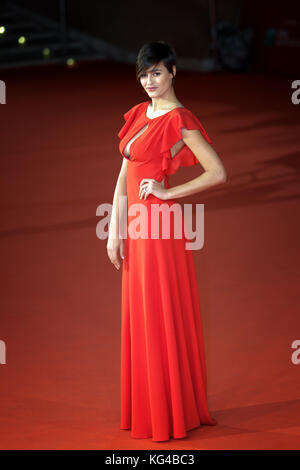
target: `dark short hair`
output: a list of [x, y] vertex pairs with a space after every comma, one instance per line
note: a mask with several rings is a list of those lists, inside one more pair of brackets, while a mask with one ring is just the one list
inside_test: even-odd
[[162, 61], [169, 72], [173, 74], [172, 66], [176, 64], [176, 55], [175, 51], [172, 46], [164, 41], [147, 42], [141, 47], [138, 53], [136, 61], [136, 77], [139, 82], [142, 73], [149, 67]]

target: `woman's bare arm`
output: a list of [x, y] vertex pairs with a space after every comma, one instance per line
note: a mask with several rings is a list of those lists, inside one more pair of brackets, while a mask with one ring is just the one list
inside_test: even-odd
[[216, 185], [223, 183], [227, 180], [227, 176], [226, 171], [221, 160], [215, 151], [202, 135], [199, 130], [188, 130], [184, 128], [182, 130], [182, 139], [194, 154], [204, 169], [206, 171], [196, 178], [181, 185], [170, 188], [165, 191], [167, 195], [166, 199], [179, 198], [197, 193]]
[[[109, 233], [108, 238], [107, 249], [108, 255], [111, 261], [115, 266], [118, 270], [120, 267], [120, 261], [118, 255], [120, 249], [121, 258], [124, 258], [124, 240], [119, 237], [119, 220], [123, 220], [123, 217], [127, 214], [119, 214], [119, 200], [120, 196], [127, 196], [127, 165], [128, 161], [124, 156], [120, 172], [117, 181], [114, 193], [113, 201], [113, 205], [109, 228]], [[123, 206], [125, 211], [126, 206]]]
[[122, 166], [117, 180], [117, 181], [114, 193], [113, 201], [113, 205], [111, 219], [109, 229], [109, 238], [113, 238], [114, 233], [119, 234], [119, 215], [122, 216], [122, 214], [119, 214], [119, 196], [127, 196], [126, 179], [127, 181], [127, 164], [128, 160], [124, 157], [123, 158]]

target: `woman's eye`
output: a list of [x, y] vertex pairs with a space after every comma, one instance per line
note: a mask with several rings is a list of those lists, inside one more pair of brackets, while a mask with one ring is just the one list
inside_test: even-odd
[[[156, 72], [154, 73], [152, 74], [154, 75], [160, 75], [160, 72]], [[147, 74], [141, 74], [141, 78], [144, 78], [146, 75]]]

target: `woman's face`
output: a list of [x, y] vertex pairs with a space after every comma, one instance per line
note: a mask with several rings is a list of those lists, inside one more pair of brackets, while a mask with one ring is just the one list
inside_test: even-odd
[[[150, 98], [156, 98], [164, 95], [172, 85], [172, 76], [161, 60], [158, 64], [149, 67], [140, 77], [140, 82], [146, 92]], [[174, 71], [175, 66], [173, 66]]]

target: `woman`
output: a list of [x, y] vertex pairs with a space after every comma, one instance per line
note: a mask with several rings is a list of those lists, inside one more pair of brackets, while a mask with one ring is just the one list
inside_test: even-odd
[[[162, 237], [161, 226], [154, 223], [150, 213], [155, 207], [170, 209], [176, 203], [176, 199], [196, 193], [226, 180], [226, 173], [221, 161], [211, 146], [211, 141], [198, 119], [180, 103], [175, 95], [173, 83], [176, 72], [176, 56], [173, 48], [163, 41], [144, 44], [137, 57], [137, 78], [150, 99], [135, 105], [124, 114], [125, 123], [118, 134], [120, 141], [119, 147], [123, 160], [115, 191], [107, 248], [109, 258], [116, 268], [120, 268], [120, 257], [124, 260], [122, 274], [121, 367], [121, 418], [120, 429], [130, 429], [132, 438], [150, 438], [154, 441], [165, 441], [174, 438], [184, 438], [189, 430], [204, 424], [212, 425], [217, 423], [209, 414], [206, 398], [206, 370], [197, 283], [192, 252], [185, 247], [186, 239], [183, 233], [180, 239], [174, 236], [174, 224], [176, 229], [180, 226], [173, 211], [169, 210], [171, 229], [169, 238]], [[176, 172], [179, 167], [193, 165], [200, 162], [206, 172], [189, 182], [170, 188], [167, 176]], [[127, 222], [125, 240], [121, 236], [119, 219], [125, 218]], [[119, 209], [119, 200], [121, 196], [127, 197], [127, 208]], [[138, 237], [141, 226], [148, 229], [146, 236]], [[157, 231], [155, 237], [149, 236], [149, 226]], [[143, 218], [136, 223], [137, 206]], [[163, 213], [163, 224], [167, 216]], [[178, 220], [184, 224], [184, 218]]]

